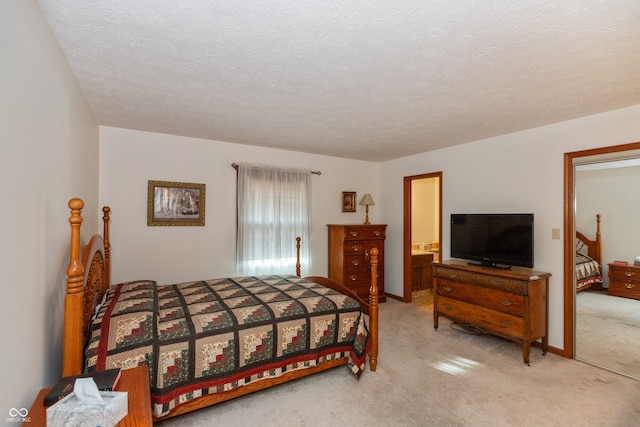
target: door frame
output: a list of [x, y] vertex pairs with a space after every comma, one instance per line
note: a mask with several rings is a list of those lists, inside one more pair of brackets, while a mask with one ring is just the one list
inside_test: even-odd
[[411, 211], [412, 207], [411, 200], [411, 195], [412, 181], [421, 179], [438, 178], [439, 196], [439, 208], [437, 213], [439, 220], [438, 241], [440, 244], [438, 251], [441, 259], [442, 244], [442, 180], [443, 172], [437, 172], [408, 176], [404, 177], [403, 198], [404, 198], [403, 231], [403, 292], [402, 301], [409, 304], [412, 300], [411, 283], [411, 246], [412, 218]]
[[564, 154], [564, 342], [563, 357], [574, 359], [575, 355], [575, 293], [574, 286], [575, 266], [574, 256], [575, 244], [575, 217], [574, 213], [575, 203], [575, 194], [574, 159], [585, 157], [621, 153], [627, 151], [640, 150], [640, 142], [626, 144], [579, 151]]

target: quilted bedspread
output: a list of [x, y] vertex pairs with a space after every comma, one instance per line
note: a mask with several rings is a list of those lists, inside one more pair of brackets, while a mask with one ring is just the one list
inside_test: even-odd
[[368, 333], [361, 307], [355, 300], [323, 286], [295, 276], [264, 276], [218, 279], [159, 286], [153, 281], [135, 281], [112, 286], [92, 323], [89, 340], [85, 352], [85, 365], [88, 372], [118, 367], [125, 369], [145, 364], [149, 365], [152, 401], [154, 416], [161, 417], [179, 405], [202, 395], [227, 391], [261, 379], [277, 377], [288, 371], [316, 366], [327, 360], [348, 357], [348, 366], [358, 378], [364, 370], [368, 343]]
[[579, 289], [585, 286], [597, 283], [602, 283], [602, 278], [600, 266], [595, 260], [586, 255], [576, 251], [576, 287]]

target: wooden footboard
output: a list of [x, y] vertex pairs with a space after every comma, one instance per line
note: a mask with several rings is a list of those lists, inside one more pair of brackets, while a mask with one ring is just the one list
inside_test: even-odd
[[[68, 205], [71, 211], [69, 222], [71, 229], [69, 265], [67, 271], [64, 317], [63, 376], [77, 375], [83, 371], [84, 346], [92, 316], [98, 303], [110, 285], [110, 260], [111, 246], [109, 238], [110, 207], [103, 207], [103, 236], [94, 235], [85, 247], [81, 247], [80, 229], [83, 221], [82, 214], [84, 203], [81, 199], [75, 198], [69, 201]], [[163, 419], [204, 407], [240, 396], [341, 365], [347, 364], [347, 357], [327, 361], [315, 367], [288, 372], [277, 378], [263, 380], [227, 392], [204, 396], [178, 407]], [[371, 284], [369, 301], [364, 301], [347, 288], [325, 277], [311, 276], [306, 279], [328, 287], [359, 301], [365, 314], [369, 316], [368, 324], [370, 337], [369, 360], [370, 370], [375, 371], [377, 366], [378, 348], [378, 290], [377, 279], [378, 249], [371, 249]], [[296, 238], [297, 252], [296, 275], [300, 276], [300, 238]]]

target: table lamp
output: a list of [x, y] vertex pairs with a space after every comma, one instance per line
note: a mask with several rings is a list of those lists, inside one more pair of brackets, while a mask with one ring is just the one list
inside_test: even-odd
[[370, 224], [368, 215], [369, 209], [369, 205], [375, 205], [374, 201], [371, 196], [370, 194], [365, 194], [359, 203], [361, 205], [365, 205], [366, 207], [366, 218], [364, 224], [366, 225]]

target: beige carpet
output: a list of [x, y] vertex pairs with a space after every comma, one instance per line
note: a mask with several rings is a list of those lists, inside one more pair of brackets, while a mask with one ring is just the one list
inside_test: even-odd
[[160, 423], [161, 427], [186, 426], [337, 426], [554, 426], [637, 426], [640, 419], [640, 382], [584, 363], [550, 354], [543, 356], [538, 348], [531, 349], [531, 367], [523, 364], [520, 345], [491, 336], [479, 336], [455, 330], [447, 319], [441, 319], [439, 331], [433, 329], [432, 312], [429, 308], [388, 299], [380, 308], [380, 353], [377, 373], [366, 371], [358, 381], [343, 367], [292, 382]]
[[640, 300], [612, 296], [600, 291], [584, 291], [576, 294], [576, 358], [580, 360], [610, 369], [620, 373], [640, 379]]

